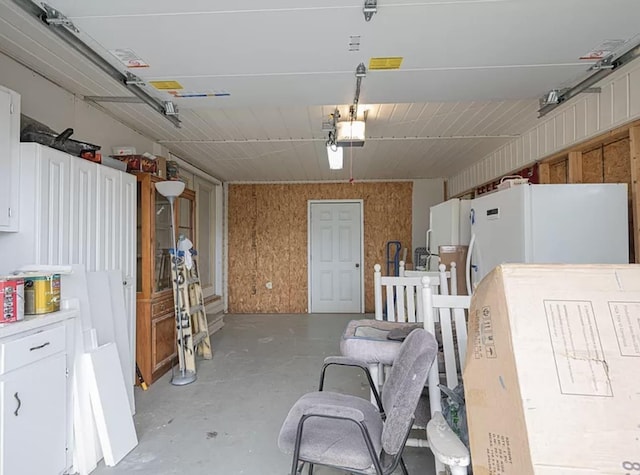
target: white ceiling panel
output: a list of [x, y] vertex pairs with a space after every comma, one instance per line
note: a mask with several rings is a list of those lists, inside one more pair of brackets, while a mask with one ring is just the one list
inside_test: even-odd
[[[173, 100], [179, 109], [182, 128], [177, 128], [146, 105], [102, 103], [101, 109], [170, 149], [176, 155], [224, 180], [243, 181], [331, 180], [348, 179], [351, 162], [355, 179], [399, 179], [447, 176], [468, 167], [535, 124], [539, 96], [583, 76], [590, 63], [579, 58], [606, 39], [630, 39], [639, 33], [640, 0], [430, 0], [424, 1], [382, 0], [370, 23], [362, 15], [363, 0], [194, 0], [183, 2], [164, 0], [110, 1], [54, 0], [50, 2], [81, 28], [80, 36], [117, 68], [150, 80], [177, 80], [183, 85], [182, 93], [230, 93], [228, 97], [179, 98], [147, 86], [149, 93], [163, 100]], [[129, 91], [51, 33], [43, 22], [25, 13], [11, 0], [0, 0], [0, 50], [79, 96], [94, 95], [128, 96]], [[363, 80], [358, 111], [367, 113], [366, 145], [362, 148], [345, 151], [345, 170], [329, 171], [322, 123], [338, 107], [344, 120], [355, 93], [357, 64], [378, 56], [401, 56], [404, 62], [398, 71], [369, 71]], [[147, 68], [127, 70], [107, 50], [128, 47], [151, 65]], [[360, 35], [359, 51], [348, 51], [349, 35]]]
[[[260, 106], [276, 107], [283, 105], [316, 104], [314, 105], [348, 103], [352, 101], [356, 83], [355, 74], [356, 63], [352, 72], [344, 73], [309, 75], [246, 76], [219, 78], [196, 78], [178, 79], [185, 92], [213, 92], [221, 90], [231, 93], [229, 97], [178, 98], [174, 101], [182, 108], [230, 108]], [[163, 92], [159, 94], [167, 99], [173, 98], [169, 93]]]
[[381, 100], [387, 98], [391, 102], [471, 101], [478, 100], [497, 100], [527, 98], [534, 98], [555, 87], [569, 78], [573, 78], [585, 71], [584, 66], [571, 66], [510, 68], [421, 71], [389, 71], [381, 72], [375, 71], [368, 74], [362, 88], [362, 101], [370, 103], [388, 102]]

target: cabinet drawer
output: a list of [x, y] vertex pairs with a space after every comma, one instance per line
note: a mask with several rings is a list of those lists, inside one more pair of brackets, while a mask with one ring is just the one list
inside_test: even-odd
[[0, 343], [0, 375], [5, 373], [51, 355], [64, 351], [66, 342], [66, 330], [64, 325], [58, 325], [58, 326], [20, 338]]
[[174, 301], [172, 295], [171, 297], [152, 303], [152, 319], [157, 317], [174, 309]]

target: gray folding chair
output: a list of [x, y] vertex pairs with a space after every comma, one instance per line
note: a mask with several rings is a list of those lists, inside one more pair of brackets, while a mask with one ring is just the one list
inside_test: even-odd
[[[331, 357], [326, 359], [322, 370], [319, 391], [304, 395], [293, 406], [284, 422], [277, 442], [282, 451], [293, 455], [291, 475], [302, 474], [305, 463], [309, 464], [309, 475], [313, 474], [314, 465], [330, 466], [356, 474], [371, 475], [390, 475], [400, 464], [403, 474], [409, 475], [401, 456], [414, 420], [416, 407], [438, 348], [435, 338], [424, 329], [416, 329], [410, 333], [403, 343], [383, 386], [381, 395], [378, 394], [366, 364], [347, 357]], [[342, 365], [358, 367], [364, 371], [377, 401], [377, 407], [369, 401], [355, 396], [323, 391], [325, 370], [331, 365]]]

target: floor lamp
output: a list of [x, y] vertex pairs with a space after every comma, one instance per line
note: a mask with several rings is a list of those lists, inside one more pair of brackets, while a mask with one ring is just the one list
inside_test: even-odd
[[171, 260], [174, 272], [175, 278], [173, 282], [175, 293], [175, 314], [179, 341], [181, 342], [179, 350], [182, 356], [179, 360], [180, 371], [179, 375], [173, 374], [171, 384], [178, 386], [183, 386], [191, 383], [195, 381], [197, 377], [195, 371], [190, 371], [186, 369], [185, 364], [186, 359], [185, 350], [185, 342], [183, 341], [182, 320], [182, 303], [180, 297], [178, 267], [177, 240], [175, 230], [174, 208], [176, 198], [185, 190], [185, 184], [180, 181], [164, 181], [155, 183], [156, 190], [168, 200], [170, 204], [171, 216], [171, 230], [173, 253]]

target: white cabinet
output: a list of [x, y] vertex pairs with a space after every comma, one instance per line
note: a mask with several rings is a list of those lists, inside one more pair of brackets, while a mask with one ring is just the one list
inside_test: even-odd
[[[137, 208], [136, 179], [134, 175], [110, 168], [35, 143], [21, 143], [20, 148], [20, 199], [22, 204], [20, 212], [20, 231], [16, 233], [0, 233], [0, 275], [6, 274], [24, 265], [33, 264], [56, 265], [81, 264], [89, 271], [122, 270], [132, 354], [135, 354], [136, 308], [135, 282], [136, 278], [136, 212]], [[135, 365], [132, 361], [131, 374], [131, 385], [134, 381]]]
[[30, 474], [49, 475], [58, 475], [66, 472], [71, 467], [71, 391], [69, 374], [73, 371], [75, 322], [76, 310], [56, 313], [22, 322], [0, 326], [0, 475]]
[[2, 445], [0, 449], [2, 453], [0, 474], [7, 475], [23, 473], [42, 474], [60, 474], [66, 469], [66, 440], [61, 436], [66, 430], [66, 363], [64, 353], [35, 363], [12, 373], [0, 383], [1, 388], [0, 392], [2, 403]]
[[18, 231], [18, 208], [19, 154], [20, 114], [20, 96], [15, 92], [0, 86], [0, 231]]

